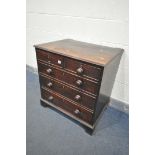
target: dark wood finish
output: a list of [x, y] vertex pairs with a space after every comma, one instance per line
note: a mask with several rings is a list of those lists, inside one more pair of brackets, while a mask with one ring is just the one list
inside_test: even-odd
[[67, 111], [68, 112], [69, 112], [73, 115], [85, 121], [90, 123], [91, 125], [92, 123], [92, 113], [82, 108], [81, 107], [74, 104], [72, 104], [74, 103], [70, 101], [65, 98], [64, 98], [60, 95], [56, 94], [58, 93], [51, 92], [47, 90], [43, 89], [41, 89], [41, 95], [43, 99], [48, 101], [61, 108]]
[[49, 43], [35, 45], [38, 66], [38, 70], [40, 82], [41, 94], [41, 102], [43, 106], [51, 106], [71, 117], [86, 126], [93, 131], [98, 118], [109, 102], [115, 78], [119, 65], [123, 50], [118, 48], [113, 48], [81, 42], [68, 39], [63, 40]]
[[61, 81], [69, 84], [73, 86], [79, 88], [77, 89], [82, 89], [86, 91], [87, 93], [91, 93], [92, 94], [97, 95], [99, 90], [99, 82], [94, 81], [86, 79], [86, 78], [81, 77], [77, 75], [75, 75], [59, 68], [56, 68], [46, 64], [44, 64], [40, 62], [38, 62], [38, 66], [39, 72], [52, 77]]
[[64, 63], [63, 60], [64, 59], [63, 56], [53, 53], [45, 51], [46, 50], [36, 49], [37, 53], [36, 52], [37, 58], [38, 60], [44, 63], [46, 63], [54, 65], [58, 67], [63, 67], [64, 64], [62, 63]]
[[93, 65], [91, 65], [87, 63], [82, 62], [77, 60], [68, 58], [66, 56], [65, 61], [65, 69], [66, 69], [76, 74], [80, 75], [84, 77], [91, 78], [95, 80], [99, 80], [98, 81], [101, 79], [102, 69], [101, 67], [97, 67]]
[[61, 56], [57, 54], [50, 53], [43, 50], [37, 49], [36, 48], [37, 54], [37, 56], [38, 60], [44, 63], [45, 63], [56, 66], [57, 67], [62, 67], [66, 70], [70, 71], [77, 74], [78, 75], [95, 80], [99, 81], [101, 79], [102, 69], [101, 67], [92, 65], [91, 64], [82, 62], [74, 59], [69, 59], [71, 58]]
[[36, 53], [37, 59], [42, 61], [47, 62], [49, 61], [49, 52], [39, 49], [36, 49]]
[[116, 75], [116, 74], [118, 70], [120, 60], [121, 56], [118, 55], [118, 56], [113, 59], [113, 61], [111, 61], [108, 65], [104, 67], [104, 74], [102, 78], [102, 81], [100, 91], [98, 98], [98, 101], [96, 106], [96, 110], [95, 110], [96, 112], [94, 117], [95, 121], [99, 116], [102, 111], [102, 110], [107, 103], [109, 103], [112, 90]]
[[64, 60], [63, 56], [57, 54], [51, 53], [49, 55], [49, 62], [54, 65], [61, 67], [63, 67], [63, 62], [64, 64], [63, 60], [64, 62], [63, 58]]
[[94, 111], [95, 104], [96, 98], [96, 97], [91, 96], [71, 87], [67, 85], [61, 83], [55, 80], [45, 76], [41, 75], [40, 74], [39, 80], [40, 78], [40, 83], [42, 88], [51, 89], [49, 90], [54, 91], [62, 95], [67, 97], [78, 104], [79, 104], [83, 106], [84, 106], [84, 107]]
[[63, 39], [65, 40], [61, 40], [53, 42], [51, 42], [37, 45], [33, 45], [37, 48], [45, 50], [54, 53], [52, 52], [59, 54], [70, 57], [70, 58], [74, 58], [78, 60], [81, 60], [85, 62], [91, 63], [95, 65], [103, 66], [107, 65], [110, 61], [118, 55], [120, 55], [123, 53], [123, 49], [117, 48], [113, 48], [99, 45], [87, 43], [70, 39]]

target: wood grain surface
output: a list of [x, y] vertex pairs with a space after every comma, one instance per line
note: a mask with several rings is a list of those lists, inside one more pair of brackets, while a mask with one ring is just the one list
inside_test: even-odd
[[57, 53], [62, 55], [71, 57], [77, 59], [85, 61], [91, 63], [103, 66], [107, 65], [107, 64], [119, 54], [121, 54], [123, 53], [123, 49], [119, 48], [114, 48], [98, 45], [88, 43], [77, 41], [70, 39], [63, 39], [65, 40], [61, 40], [53, 42], [51, 42], [37, 45], [33, 45], [37, 48], [45, 50], [53, 53]]

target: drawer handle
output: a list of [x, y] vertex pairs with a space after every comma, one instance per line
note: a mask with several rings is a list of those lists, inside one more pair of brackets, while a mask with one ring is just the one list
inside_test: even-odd
[[53, 84], [50, 82], [46, 85], [49, 87], [52, 87]]
[[51, 70], [50, 68], [45, 71], [49, 74], [52, 72], [52, 68]]
[[80, 80], [77, 80], [76, 83], [79, 87], [80, 86], [84, 83]]
[[77, 108], [74, 112], [76, 114], [80, 114], [80, 112]]
[[76, 95], [75, 98], [75, 100], [80, 101], [81, 100], [81, 96], [80, 95]]
[[58, 64], [62, 64], [62, 61], [60, 60], [58, 60]]
[[54, 99], [53, 96], [49, 96], [48, 100], [51, 101]]
[[84, 70], [83, 69], [81, 66], [80, 68], [79, 68], [76, 70], [78, 74], [82, 74]]

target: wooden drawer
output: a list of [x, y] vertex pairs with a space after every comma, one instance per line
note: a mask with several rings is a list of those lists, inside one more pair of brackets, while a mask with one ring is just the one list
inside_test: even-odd
[[110, 97], [115, 79], [116, 75], [123, 52], [123, 49], [117, 48], [112, 48], [104, 46], [87, 43], [82, 42], [70, 39], [66, 39], [42, 44], [35, 45], [39, 76], [40, 81], [41, 95], [41, 102], [43, 106], [50, 105], [60, 111], [71, 117], [89, 128], [94, 129], [96, 122], [100, 115], [102, 111], [110, 101]]
[[63, 56], [58, 54], [48, 52], [40, 49], [36, 49], [37, 60], [38, 59], [40, 61], [44, 61], [45, 63], [49, 63], [49, 64], [61, 67], [65, 67], [63, 68], [71, 72], [80, 76], [81, 76], [89, 78], [93, 80], [97, 80], [98, 81], [100, 80], [102, 76], [101, 77], [102, 71], [103, 69], [101, 67], [97, 67], [97, 66], [82, 62], [83, 61], [80, 61], [66, 57]]
[[61, 83], [52, 79], [40, 75], [39, 77], [40, 81], [40, 83], [41, 87], [45, 87], [62, 95], [67, 97], [75, 102], [80, 105], [84, 106], [89, 109], [94, 110], [94, 109], [96, 98], [86, 94], [82, 92]]
[[61, 67], [63, 67], [63, 60], [64, 62], [63, 58], [64, 60], [63, 56], [56, 54], [52, 53], [49, 53], [49, 58], [50, 64], [55, 65]]
[[39, 72], [43, 73], [57, 79], [67, 83], [77, 88], [87, 91], [89, 93], [91, 93], [97, 95], [99, 90], [99, 83], [97, 82], [92, 81], [84, 78], [67, 72], [61, 69], [57, 69], [48, 65], [46, 65], [42, 63], [39, 62], [38, 64], [38, 68]]
[[58, 95], [58, 94], [51, 92], [48, 91], [44, 89], [41, 89], [41, 95], [43, 99], [49, 102], [50, 102], [55, 105], [70, 113], [75, 116], [89, 123], [93, 122], [92, 121], [92, 113], [80, 107], [75, 105], [70, 101], [66, 99], [65, 99], [61, 96]]
[[47, 63], [49, 60], [49, 52], [41, 50], [42, 49], [36, 49], [36, 52], [37, 60], [45, 61]]
[[64, 68], [72, 72], [81, 76], [83, 76], [88, 78], [92, 78], [92, 79], [100, 81], [98, 80], [100, 80], [102, 76], [101, 77], [102, 72], [102, 68], [100, 67], [98, 67], [94, 65], [89, 64], [84, 62], [69, 58], [65, 57], [64, 60]]
[[48, 52], [40, 49], [36, 49], [36, 54], [37, 58], [39, 61], [43, 61], [44, 63], [48, 63], [52, 65], [55, 65], [59, 67], [63, 67], [63, 58], [64, 60], [63, 56], [57, 54], [51, 53]]

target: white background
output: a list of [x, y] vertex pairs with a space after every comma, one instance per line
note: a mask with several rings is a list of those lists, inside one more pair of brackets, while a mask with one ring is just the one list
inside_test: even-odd
[[[26, 94], [26, 81], [25, 68], [26, 61], [25, 30], [26, 32], [25, 23], [25, 3], [20, 0], [15, 0], [13, 1], [2, 1], [0, 7], [0, 17], [1, 21], [0, 34], [1, 43], [0, 50], [0, 69], [1, 73], [0, 78], [0, 118], [0, 154], [5, 155], [15, 154], [16, 155], [22, 155], [26, 154], [25, 143], [26, 145], [26, 102], [25, 98]], [[155, 81], [154, 67], [155, 65], [155, 51], [154, 44], [155, 28], [154, 17], [155, 11], [154, 6], [154, 1], [148, 0], [149, 1], [136, 0], [138, 1], [131, 0], [130, 3], [130, 70], [130, 99], [129, 97], [130, 105], [130, 155], [154, 155], [155, 151], [154, 147], [155, 131], [154, 123], [155, 113], [154, 91]]]
[[129, 58], [128, 41], [128, 0], [64, 0], [66, 1], [58, 0], [27, 0], [27, 36], [26, 53], [27, 59], [26, 61], [27, 65], [31, 66], [36, 68], [37, 66], [34, 48], [33, 45], [51, 41], [60, 40], [66, 38], [71, 38], [77, 40], [108, 46], [115, 47], [119, 47], [124, 49], [125, 51], [122, 57], [119, 68], [114, 85], [112, 93], [112, 97], [128, 104], [128, 76], [129, 76], [128, 72], [129, 68], [128, 63]]

